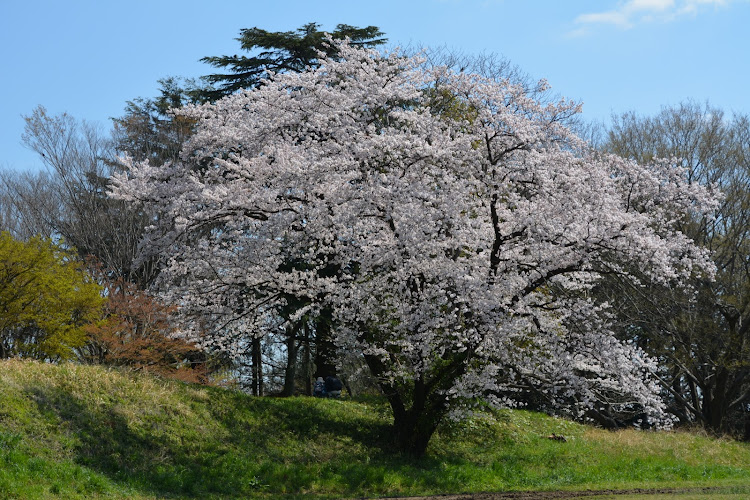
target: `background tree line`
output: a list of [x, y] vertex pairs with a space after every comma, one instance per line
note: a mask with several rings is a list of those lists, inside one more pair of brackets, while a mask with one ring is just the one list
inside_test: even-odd
[[[268, 325], [263, 336], [241, 331], [244, 354], [233, 361], [198, 350], [171, 335], [178, 326], [171, 316], [172, 306], [160, 303], [147, 293], [163, 266], [159, 256], [140, 252], [145, 228], [153, 223], [153, 214], [107, 196], [110, 176], [122, 168], [117, 159], [122, 154], [157, 165], [177, 159], [195, 123], [168, 110], [189, 104], [213, 102], [242, 88], [254, 88], [268, 72], [300, 71], [316, 62], [318, 52], [329, 50], [320, 27], [312, 22], [293, 32], [274, 33], [256, 28], [243, 30], [238, 39], [246, 56], [205, 57], [203, 61], [225, 72], [208, 75], [199, 82], [170, 78], [161, 81], [160, 96], [127, 102], [124, 116], [114, 119], [111, 135], [66, 114], [51, 117], [42, 106], [27, 116], [24, 143], [38, 153], [47, 170], [37, 173], [3, 172], [0, 199], [0, 223], [6, 239], [27, 246], [13, 258], [23, 263], [23, 253], [43, 242], [55, 251], [57, 262], [77, 262], [81, 279], [103, 286], [106, 303], [90, 302], [100, 310], [98, 320], [76, 311], [64, 321], [76, 323], [76, 339], [61, 341], [67, 348], [29, 349], [28, 344], [51, 345], [28, 339], [57, 338], [53, 333], [29, 337], [30, 328], [42, 332], [43, 324], [3, 323], [1, 355], [54, 360], [73, 357], [85, 362], [109, 363], [146, 369], [192, 381], [231, 379], [252, 394], [311, 392], [312, 378], [339, 373], [353, 390], [376, 387], [367, 377], [362, 360], [337, 352], [330, 335], [336, 326], [328, 310], [303, 315], [291, 323], [286, 321], [308, 305], [303, 297], [288, 297], [287, 306], [276, 311], [277, 323]], [[670, 411], [683, 425], [697, 424], [718, 433], [728, 432], [750, 438], [750, 322], [750, 279], [748, 238], [750, 209], [750, 121], [744, 115], [726, 116], [721, 110], [689, 101], [663, 110], [651, 118], [628, 113], [613, 118], [612, 125], [603, 130], [600, 149], [645, 163], [658, 158], [679, 158], [693, 182], [719, 187], [725, 195], [714, 219], [687, 217], [680, 221], [680, 229], [711, 252], [717, 268], [716, 279], [694, 278], [692, 291], [644, 281], [638, 288], [611, 277], [594, 291], [617, 305], [615, 319], [621, 339], [637, 344], [659, 360], [659, 376]], [[331, 33], [334, 38], [350, 37], [354, 43], [372, 47], [386, 42], [377, 27], [358, 28], [341, 24]], [[500, 73], [524, 80], [511, 66], [474, 60], [482, 71]], [[625, 419], [605, 409], [593, 417], [606, 426], [626, 425]], [[539, 409], [550, 409], [546, 402], [529, 387], [528, 404]], [[290, 271], [306, 266], [292, 257], [286, 263]], [[4, 304], [12, 304], [13, 297], [4, 296]]]
[[714, 218], [685, 218], [680, 225], [683, 232], [710, 251], [717, 268], [715, 280], [703, 278], [694, 280], [692, 290], [664, 287], [645, 283], [642, 288], [622, 290], [617, 283], [610, 283], [600, 291], [621, 297], [618, 308], [621, 336], [643, 346], [661, 361], [661, 382], [672, 413], [684, 424], [697, 423], [717, 433], [728, 432], [742, 433], [745, 439], [750, 439], [750, 204], [750, 122], [745, 115], [727, 116], [719, 109], [689, 101], [672, 107], [667, 107], [655, 116], [646, 117], [628, 113], [615, 117], [602, 148], [644, 163], [656, 158], [678, 158], [694, 182], [717, 186], [724, 195]]

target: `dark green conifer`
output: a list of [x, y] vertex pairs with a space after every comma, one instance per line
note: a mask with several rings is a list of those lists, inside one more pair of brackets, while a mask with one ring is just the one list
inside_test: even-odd
[[[271, 32], [255, 27], [241, 30], [238, 40], [243, 50], [249, 52], [250, 56], [240, 55], [205, 57], [200, 60], [218, 68], [228, 69], [228, 73], [211, 74], [202, 78], [214, 88], [204, 89], [200, 98], [204, 101], [214, 101], [241, 89], [256, 87], [259, 81], [270, 73], [297, 72], [314, 65], [321, 51], [331, 56], [332, 47], [327, 44], [326, 31], [320, 31], [318, 23], [309, 23], [294, 31], [280, 32]], [[348, 37], [353, 45], [372, 47], [385, 43], [387, 39], [383, 37], [383, 33], [375, 26], [359, 28], [345, 24], [338, 24], [335, 30], [328, 32], [333, 39], [343, 39]]]

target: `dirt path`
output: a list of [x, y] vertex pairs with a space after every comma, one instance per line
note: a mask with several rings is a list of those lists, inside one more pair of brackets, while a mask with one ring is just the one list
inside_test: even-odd
[[381, 500], [498, 500], [544, 500], [573, 499], [605, 495], [646, 495], [690, 493], [697, 494], [703, 493], [708, 494], [718, 492], [723, 488], [699, 488], [677, 489], [659, 488], [661, 489], [641, 489], [562, 491], [520, 492], [482, 493], [450, 495], [438, 495], [423, 497], [390, 497]]

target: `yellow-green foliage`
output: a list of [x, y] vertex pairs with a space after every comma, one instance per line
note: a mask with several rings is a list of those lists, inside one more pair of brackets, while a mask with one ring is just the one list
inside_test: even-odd
[[4, 232], [0, 234], [0, 357], [22, 356], [38, 359], [55, 360], [68, 358], [73, 355], [73, 349], [84, 344], [86, 336], [82, 326], [98, 318], [104, 301], [99, 285], [94, 282], [74, 253], [46, 238], [34, 237], [25, 242], [14, 239], [9, 233]]
[[430, 107], [441, 116], [445, 118], [459, 123], [463, 122], [472, 123], [476, 120], [478, 113], [476, 108], [464, 99], [452, 93], [447, 88], [435, 87], [426, 91], [427, 95], [431, 98]]

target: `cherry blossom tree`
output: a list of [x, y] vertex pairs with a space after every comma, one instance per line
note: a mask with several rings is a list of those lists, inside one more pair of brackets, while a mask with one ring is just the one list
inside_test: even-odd
[[[182, 314], [214, 334], [199, 340], [206, 347], [240, 353], [251, 337], [263, 335], [272, 328], [295, 328], [296, 322], [329, 308], [335, 317], [335, 340], [341, 352], [362, 356], [392, 407], [397, 445], [405, 452], [421, 456], [440, 421], [472, 402], [512, 407], [517, 392], [529, 387], [576, 415], [607, 406], [638, 412], [651, 421], [668, 423], [652, 377], [653, 362], [635, 347], [617, 341], [608, 327], [608, 311], [617, 304], [596, 303], [589, 292], [605, 273], [635, 280], [629, 269], [664, 283], [676, 283], [694, 273], [711, 273], [709, 258], [675, 227], [684, 213], [710, 211], [716, 203], [707, 190], [686, 180], [681, 169], [664, 162], [646, 165], [593, 151], [563, 124], [580, 106], [567, 100], [542, 104], [513, 83], [424, 65], [422, 59], [355, 48], [341, 43], [336, 60], [321, 58], [320, 66], [301, 73], [273, 76], [260, 87], [180, 112], [197, 121], [197, 130], [178, 162], [159, 165], [129, 161], [127, 173], [113, 178], [114, 196], [148, 205], [159, 215], [142, 246], [145, 254], [157, 252], [169, 258], [159, 284], [169, 303], [180, 303]], [[282, 315], [278, 312], [294, 302], [294, 314]]]

